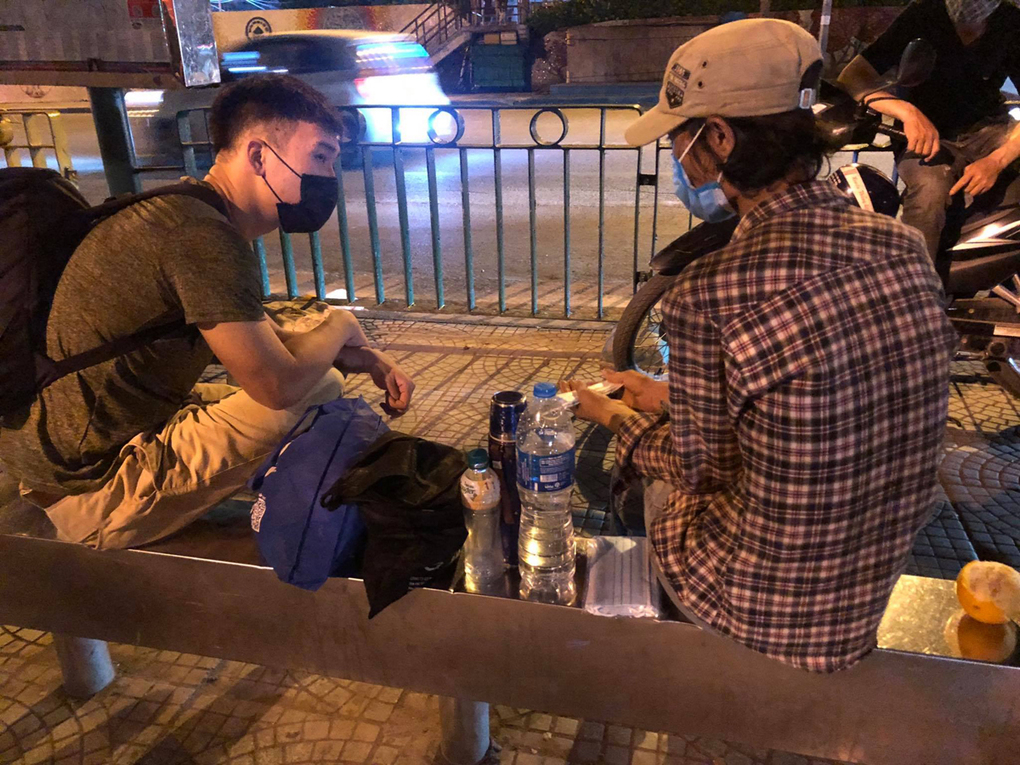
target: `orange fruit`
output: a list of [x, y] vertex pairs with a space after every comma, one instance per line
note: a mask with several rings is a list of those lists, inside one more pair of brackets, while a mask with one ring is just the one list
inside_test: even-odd
[[978, 621], [988, 624], [1003, 624], [1020, 615], [1020, 573], [1012, 568], [1001, 563], [985, 561], [971, 561], [964, 566], [956, 579], [956, 592], [960, 604], [969, 616]]
[[1017, 626], [1011, 622], [1000, 624], [987, 624], [976, 620], [959, 610], [947, 623], [945, 631], [945, 638], [953, 654], [968, 659], [998, 663], [1006, 662], [1015, 652], [1017, 645]]

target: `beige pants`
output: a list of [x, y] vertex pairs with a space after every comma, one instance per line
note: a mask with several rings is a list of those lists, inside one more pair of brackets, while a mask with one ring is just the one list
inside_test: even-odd
[[[285, 410], [269, 410], [236, 387], [218, 384], [197, 384], [192, 402], [184, 407], [159, 430], [138, 435], [121, 449], [122, 464], [110, 482], [95, 492], [63, 498], [45, 509], [62, 539], [101, 549], [127, 548], [153, 542], [181, 529], [242, 488], [256, 469], [300, 419], [308, 407], [331, 401], [343, 395], [344, 378], [337, 370], [330, 370], [301, 402]], [[31, 502], [31, 492], [21, 492]]]

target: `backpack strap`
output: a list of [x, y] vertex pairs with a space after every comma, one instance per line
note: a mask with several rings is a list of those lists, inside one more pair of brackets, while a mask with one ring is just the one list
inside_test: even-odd
[[193, 181], [181, 181], [181, 182], [144, 192], [133, 194], [125, 194], [109, 198], [101, 204], [91, 208], [88, 213], [89, 218], [94, 224], [139, 202], [163, 196], [180, 195], [196, 198], [212, 207], [225, 217], [229, 217], [225, 201], [213, 188], [206, 184]]
[[74, 355], [58, 361], [42, 358], [38, 359], [37, 368], [38, 372], [37, 387], [40, 391], [63, 377], [132, 353], [141, 349], [154, 341], [182, 333], [188, 325], [182, 318], [169, 323], [146, 328], [126, 336], [114, 339], [95, 348]]
[[[126, 336], [114, 339], [97, 347], [58, 361], [43, 357], [37, 358], [37, 389], [41, 390], [63, 377], [126, 355], [139, 350], [157, 340], [177, 334], [182, 334], [188, 325], [182, 318], [168, 323], [145, 328]], [[93, 225], [139, 202], [163, 196], [182, 195], [196, 198], [212, 207], [225, 217], [229, 217], [225, 201], [213, 188], [203, 183], [183, 181], [179, 183], [136, 194], [129, 194], [111, 198], [87, 211], [86, 215]]]

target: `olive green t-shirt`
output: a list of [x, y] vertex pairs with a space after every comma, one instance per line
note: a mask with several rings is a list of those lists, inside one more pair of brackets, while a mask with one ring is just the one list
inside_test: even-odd
[[158, 428], [184, 404], [213, 355], [193, 324], [260, 320], [264, 317], [258, 268], [250, 246], [216, 209], [198, 199], [180, 194], [141, 201], [100, 223], [74, 252], [59, 282], [47, 326], [47, 349], [51, 359], [60, 360], [147, 327], [166, 324], [182, 317], [189, 325], [186, 332], [154, 341], [138, 351], [63, 378], [44, 390], [28, 410], [8, 418], [10, 427], [0, 429], [0, 461], [9, 474], [34, 490], [54, 494], [76, 494], [99, 489], [118, 469], [120, 448], [138, 434]]

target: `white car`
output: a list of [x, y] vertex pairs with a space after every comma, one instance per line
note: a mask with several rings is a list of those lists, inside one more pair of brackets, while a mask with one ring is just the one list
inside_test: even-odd
[[[446, 106], [450, 103], [423, 47], [406, 35], [358, 30], [314, 30], [263, 35], [221, 54], [221, 77], [224, 84], [259, 73], [290, 73], [320, 90], [334, 105], [365, 107], [358, 110], [364, 124], [363, 142], [389, 144], [393, 139], [393, 110], [371, 106]], [[189, 118], [193, 141], [205, 141], [207, 132], [199, 110], [210, 107], [219, 90], [215, 88], [129, 91], [125, 97], [137, 155], [141, 165], [180, 165], [182, 156], [177, 120], [178, 113], [196, 110]], [[435, 109], [400, 109], [396, 112], [401, 142], [428, 143], [430, 123], [437, 132], [442, 124], [447, 130], [453, 118], [442, 112], [434, 119]], [[349, 143], [344, 150], [344, 166], [356, 164], [361, 151]], [[358, 130], [353, 113], [344, 118], [346, 140]], [[211, 160], [208, 151], [198, 151], [199, 164], [208, 164]]]

